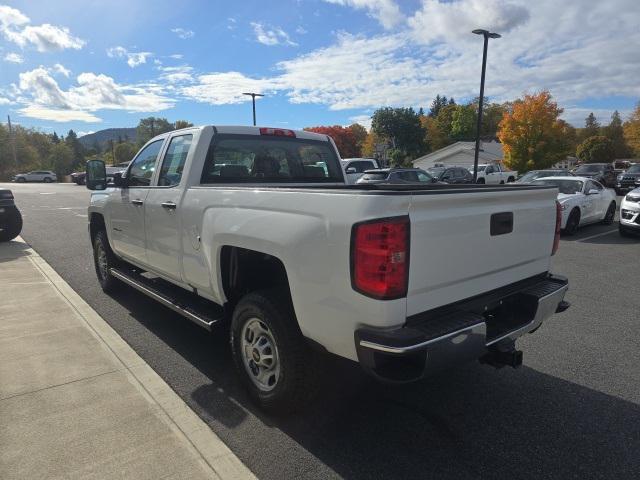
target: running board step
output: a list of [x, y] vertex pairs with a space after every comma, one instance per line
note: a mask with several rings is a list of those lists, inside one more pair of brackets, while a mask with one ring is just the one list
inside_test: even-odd
[[131, 286], [137, 290], [155, 300], [198, 325], [208, 330], [224, 318], [224, 312], [222, 307], [195, 294], [184, 290], [177, 286], [158, 278], [147, 278], [134, 269], [130, 270], [111, 268], [110, 272], [114, 277]]

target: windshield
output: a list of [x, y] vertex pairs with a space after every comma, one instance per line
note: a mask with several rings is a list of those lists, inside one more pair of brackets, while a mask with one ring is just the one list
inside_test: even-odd
[[579, 180], [560, 180], [550, 179], [548, 180], [545, 179], [541, 180], [537, 180], [533, 183], [552, 186], [556, 186], [561, 194], [572, 194], [581, 193], [583, 186], [583, 182]]
[[214, 135], [210, 145], [200, 183], [316, 183], [343, 182], [342, 170], [334, 150], [329, 142], [323, 141], [260, 135]]
[[625, 173], [640, 173], [640, 164], [636, 165], [634, 165], [628, 168]]
[[578, 173], [595, 173], [599, 172], [604, 169], [602, 165], [593, 164], [591, 165], [583, 165], [577, 168], [575, 172]]

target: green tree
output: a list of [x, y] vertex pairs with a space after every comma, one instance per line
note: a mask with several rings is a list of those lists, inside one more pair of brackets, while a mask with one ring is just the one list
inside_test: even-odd
[[525, 95], [523, 99], [516, 100], [513, 104], [512, 110], [505, 113], [499, 126], [498, 137], [503, 146], [505, 164], [510, 168], [521, 172], [530, 170], [547, 168], [565, 158], [570, 151], [565, 135], [565, 123], [558, 118], [563, 111], [552, 98], [549, 92], [544, 91], [533, 95]]
[[612, 141], [606, 137], [601, 135], [597, 135], [588, 138], [577, 146], [576, 155], [582, 162], [589, 163], [608, 163], [613, 161], [615, 157]]
[[131, 143], [127, 142], [123, 142], [115, 146], [114, 150], [115, 154], [115, 159], [114, 164], [117, 164], [127, 162], [133, 159], [133, 158], [137, 152], [136, 146]]
[[451, 122], [451, 130], [450, 134], [453, 139], [458, 140], [470, 140], [474, 135], [475, 130], [476, 114], [473, 107], [468, 105], [467, 106], [457, 105], [453, 111]]
[[189, 122], [185, 120], [176, 120], [174, 124], [174, 129], [176, 130], [186, 128], [193, 127], [193, 123]]
[[450, 144], [454, 142], [452, 138], [452, 125], [453, 115], [457, 108], [457, 105], [453, 104], [448, 104], [440, 109], [439, 113], [435, 118], [437, 127], [440, 133], [445, 140], [445, 146]]
[[412, 167], [412, 163], [410, 157], [403, 150], [399, 149], [394, 149], [389, 152], [390, 164], [391, 168], [403, 168]]
[[152, 138], [158, 135], [174, 130], [174, 124], [170, 123], [166, 118], [148, 117], [140, 120], [136, 130], [137, 130], [137, 139], [139, 145], [143, 145]]
[[[437, 117], [441, 109], [448, 104], [446, 95], [441, 97], [438, 93], [432, 102], [430, 108], [428, 116], [433, 117]], [[450, 100], [453, 101], [453, 99]]]
[[372, 130], [379, 137], [388, 141], [394, 149], [399, 149], [405, 152], [409, 156], [419, 156], [427, 150], [427, 145], [425, 141], [425, 132], [421, 124], [419, 115], [411, 108], [398, 108], [384, 107], [375, 111], [372, 117]]
[[79, 141], [77, 135], [73, 130], [69, 130], [64, 142], [72, 151], [73, 159], [72, 167], [76, 168], [76, 167], [84, 165], [84, 157], [85, 153], [83, 145]]
[[611, 117], [611, 120], [609, 124], [604, 130], [605, 136], [611, 140], [615, 159], [626, 158], [629, 154], [629, 148], [624, 137], [624, 133], [623, 124], [619, 113], [616, 109]]
[[580, 130], [578, 135], [580, 143], [588, 138], [594, 136], [600, 135], [600, 131], [601, 127], [595, 116], [592, 111], [585, 119], [585, 127]]
[[47, 167], [55, 172], [58, 177], [62, 178], [62, 177], [71, 173], [74, 161], [73, 151], [67, 144], [62, 142], [53, 146], [47, 160]]
[[[483, 138], [497, 138], [497, 132], [504, 113], [508, 110], [508, 105], [496, 103], [488, 103], [483, 106], [483, 115], [480, 136]], [[474, 114], [477, 114], [477, 105], [474, 105]]]

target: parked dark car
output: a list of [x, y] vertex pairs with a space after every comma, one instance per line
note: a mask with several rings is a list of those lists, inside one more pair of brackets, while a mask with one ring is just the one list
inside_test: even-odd
[[450, 166], [448, 167], [433, 167], [428, 169], [428, 173], [436, 179], [436, 180], [450, 184], [468, 184], [473, 183], [473, 176], [467, 168]]
[[623, 195], [629, 191], [634, 189], [640, 186], [640, 164], [636, 164], [630, 166], [626, 171], [618, 175], [615, 187], [616, 193], [619, 195]]
[[515, 183], [528, 183], [540, 178], [548, 177], [553, 176], [573, 176], [573, 173], [566, 169], [546, 169], [542, 170], [532, 170], [526, 173], [519, 178]]
[[72, 181], [78, 185], [85, 185], [86, 181], [86, 172], [82, 171], [83, 172], [73, 172], [70, 176]]
[[[115, 173], [124, 171], [128, 166], [130, 162], [123, 162], [113, 166], [106, 166], [107, 177], [108, 183], [113, 183], [113, 177]], [[86, 181], [86, 171], [80, 171], [79, 172], [75, 172], [70, 175], [73, 182], [79, 185], [85, 185]]]
[[591, 163], [587, 164], [582, 164], [573, 171], [573, 175], [587, 177], [599, 182], [608, 188], [614, 188], [616, 183], [616, 174], [612, 164], [608, 163]]
[[426, 184], [439, 183], [436, 179], [422, 169], [408, 168], [386, 168], [384, 169], [378, 169], [366, 170], [362, 176], [357, 180], [356, 184], [396, 183], [411, 183]]
[[22, 229], [23, 222], [20, 212], [15, 204], [13, 195], [11, 190], [4, 189], [0, 189], [0, 242], [10, 241], [19, 235]]

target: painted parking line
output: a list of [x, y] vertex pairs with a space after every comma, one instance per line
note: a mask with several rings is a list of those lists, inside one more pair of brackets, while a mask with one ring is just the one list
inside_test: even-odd
[[612, 230], [605, 232], [604, 232], [597, 234], [578, 240], [578, 242], [584, 242], [588, 240], [611, 234], [611, 233], [618, 232], [618, 229], [614, 229], [616, 230]]

